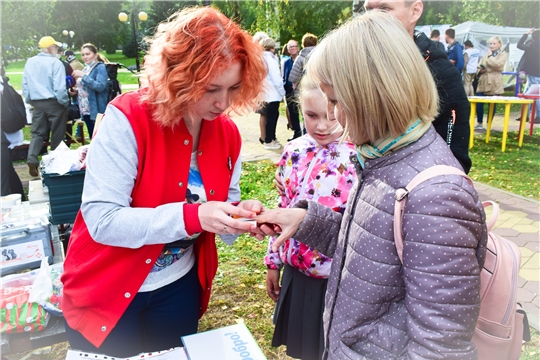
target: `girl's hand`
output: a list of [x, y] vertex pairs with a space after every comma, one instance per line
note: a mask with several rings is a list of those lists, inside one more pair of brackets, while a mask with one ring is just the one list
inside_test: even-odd
[[268, 296], [275, 302], [279, 299], [281, 288], [279, 285], [280, 272], [279, 270], [269, 269], [268, 271], [267, 269], [266, 284], [266, 288]]
[[267, 235], [274, 236], [280, 235], [274, 240], [272, 247], [272, 251], [277, 252], [279, 248], [284, 242], [295, 234], [307, 214], [307, 210], [298, 208], [279, 208], [272, 210], [263, 210], [262, 214], [257, 217], [257, 222], [261, 231]]
[[79, 78], [83, 76], [84, 75], [82, 71], [80, 70], [73, 70], [72, 75], [72, 77], [77, 78]]
[[250, 221], [240, 220], [240, 218], [255, 220], [258, 212], [262, 210], [262, 204], [256, 200], [248, 200], [242, 202], [235, 206], [230, 203], [213, 201], [201, 204], [198, 209], [198, 215], [201, 226], [205, 231], [220, 234], [242, 234], [247, 232], [254, 233], [259, 233], [255, 221]]
[[279, 196], [284, 196], [285, 192], [285, 187], [281, 181], [281, 179], [279, 175], [279, 170], [277, 170], [275, 174], [275, 179], [274, 177], [275, 185], [276, 189], [278, 190]]

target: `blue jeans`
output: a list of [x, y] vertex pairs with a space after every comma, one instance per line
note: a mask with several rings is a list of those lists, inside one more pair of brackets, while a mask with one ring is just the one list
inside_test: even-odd
[[[484, 110], [484, 103], [478, 103], [476, 104], [477, 118], [477, 124], [482, 124], [483, 120]], [[476, 95], [477, 96], [487, 96], [483, 94], [485, 93], [480, 92], [477, 92]], [[493, 111], [493, 116], [495, 115], [496, 111], [496, 106], [494, 106]]]
[[85, 123], [89, 134], [88, 133], [88, 137], [91, 139], [92, 138], [95, 122], [95, 120], [91, 120], [90, 117], [90, 115], [83, 115], [82, 119]]
[[[540, 84], [540, 77], [535, 76], [527, 75], [527, 84], [524, 93], [528, 93], [527, 92], [531, 86], [532, 85], [536, 84]], [[540, 100], [536, 100], [536, 112], [535, 117], [540, 117]], [[528, 113], [530, 110], [531, 104], [528, 109]]]
[[72, 329], [65, 323], [66, 331], [71, 348], [78, 350], [107, 355], [113, 357], [131, 357], [143, 352], [150, 352], [169, 349], [182, 346], [181, 336], [197, 333], [200, 303], [200, 285], [197, 273], [196, 263], [187, 274], [175, 282], [153, 291], [147, 292], [138, 292], [114, 328], [102, 344], [100, 348], [96, 348], [77, 331]]

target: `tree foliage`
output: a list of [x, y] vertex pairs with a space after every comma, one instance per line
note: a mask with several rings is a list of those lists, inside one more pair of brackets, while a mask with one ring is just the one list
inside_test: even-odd
[[[118, 20], [119, 12], [124, 11], [129, 15], [144, 11], [148, 12], [148, 22], [136, 22], [138, 39], [152, 34], [156, 26], [177, 10], [186, 6], [211, 4], [251, 33], [265, 31], [282, 45], [290, 39], [300, 40], [307, 31], [320, 36], [352, 16], [353, 6], [356, 12], [363, 7], [363, 0], [335, 1], [257, 0], [223, 0], [165, 1], [157, 0], [105, 1], [93, 0], [89, 1], [37, 0], [1, 0], [1, 42], [4, 54], [27, 58], [37, 51], [36, 45], [40, 37], [50, 35], [59, 41], [68, 43], [72, 48], [79, 48], [84, 42], [92, 42], [102, 50], [113, 51], [119, 45], [134, 45], [130, 22], [122, 23]], [[467, 21], [479, 21], [495, 25], [523, 27], [539, 27], [540, 1], [468, 0], [442, 1], [424, 1], [424, 12], [417, 25], [442, 24], [454, 25]], [[63, 35], [63, 30], [75, 31], [74, 39]]]
[[213, 1], [211, 5], [218, 8], [226, 15], [234, 20], [251, 33], [259, 31], [264, 31], [281, 44], [285, 44], [290, 39], [300, 40], [303, 35], [307, 32], [320, 36], [351, 16], [351, 1], [302, 1], [280, 0], [268, 0], [246, 1], [231, 0], [227, 1]]

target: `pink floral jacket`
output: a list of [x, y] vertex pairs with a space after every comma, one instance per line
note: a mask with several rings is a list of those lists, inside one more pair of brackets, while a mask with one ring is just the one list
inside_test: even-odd
[[[350, 157], [356, 154], [354, 145], [348, 141], [339, 144], [339, 139], [325, 146], [320, 145], [307, 134], [292, 141], [286, 145], [278, 167], [278, 172], [282, 182], [285, 186], [285, 192], [277, 206], [289, 208], [302, 199], [317, 201], [343, 214], [349, 193], [356, 178], [356, 173]], [[281, 269], [284, 264], [288, 264], [308, 276], [318, 278], [327, 278], [330, 272], [331, 258], [291, 238], [284, 243], [276, 253], [271, 250], [274, 240], [273, 236], [269, 241], [268, 251], [264, 261], [268, 269]]]

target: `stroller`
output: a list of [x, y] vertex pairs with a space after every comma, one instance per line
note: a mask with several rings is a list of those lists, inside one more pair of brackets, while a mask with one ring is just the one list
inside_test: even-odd
[[122, 67], [126, 68], [128, 70], [135, 75], [137, 74], [130, 69], [130, 68], [120, 63], [106, 63], [106, 67], [108, 75], [108, 85], [107, 83], [108, 91], [108, 102], [109, 102], [122, 93], [121, 87], [119, 82], [117, 78], [118, 76], [118, 69]]

